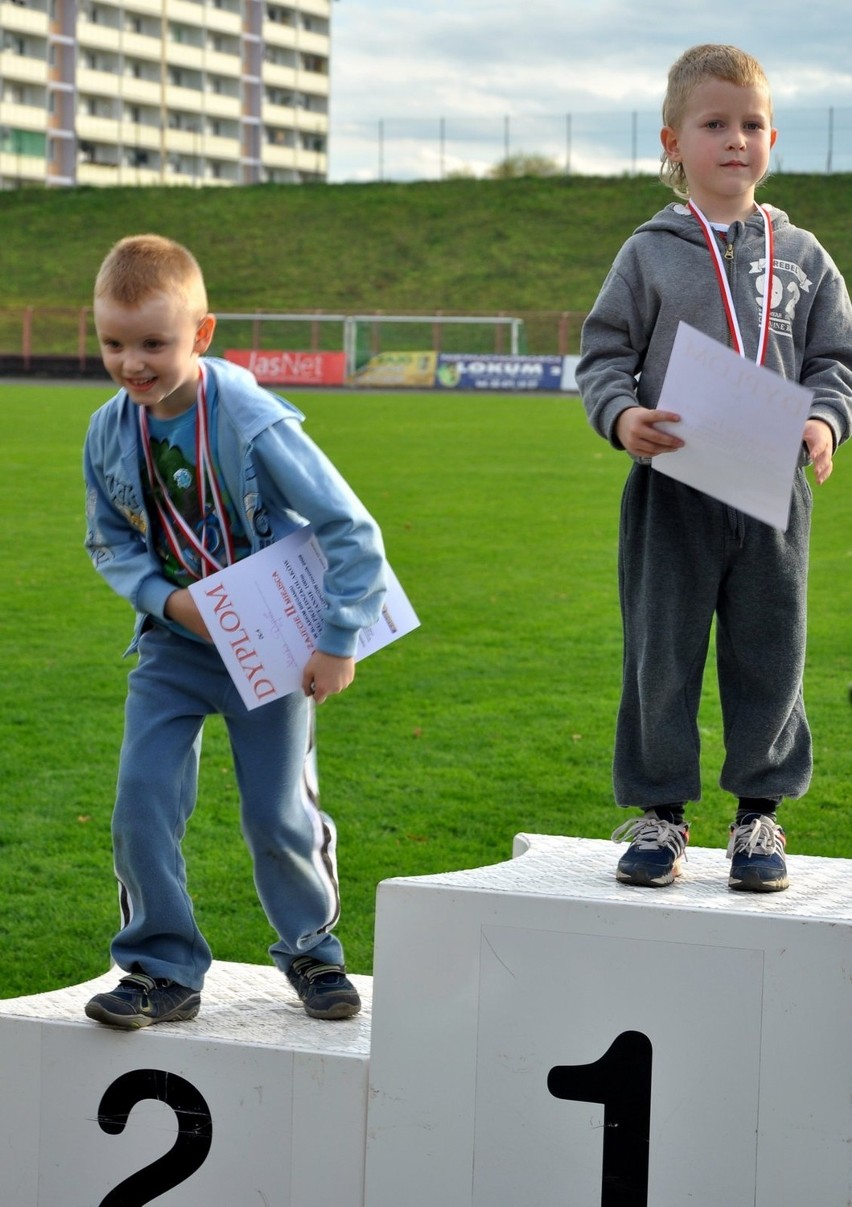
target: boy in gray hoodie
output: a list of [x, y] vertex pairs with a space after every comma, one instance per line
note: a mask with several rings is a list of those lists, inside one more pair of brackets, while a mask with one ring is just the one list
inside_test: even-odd
[[[670, 70], [663, 112], [661, 179], [681, 198], [638, 228], [621, 249], [583, 328], [582, 356], [576, 375], [590, 423], [601, 436], [633, 458], [622, 501], [619, 556], [619, 586], [624, 636], [622, 695], [617, 720], [613, 773], [616, 804], [643, 810], [612, 835], [631, 843], [616, 868], [622, 882], [657, 887], [671, 884], [679, 871], [689, 836], [685, 804], [700, 797], [698, 706], [714, 614], [725, 751], [720, 784], [738, 800], [728, 847], [731, 889], [762, 892], [786, 889], [785, 835], [775, 816], [782, 797], [798, 798], [808, 789], [812, 768], [811, 738], [803, 703], [808, 546], [812, 496], [803, 468], [810, 462], [818, 484], [831, 474], [833, 453], [852, 431], [852, 306], [841, 274], [813, 235], [792, 225], [783, 211], [755, 204], [755, 190], [766, 175], [775, 138], [769, 87], [760, 63], [730, 45], [702, 45], [685, 52]], [[783, 533], [651, 468], [653, 459], [680, 447], [676, 413], [655, 409], [680, 320], [814, 391], [792, 493], [789, 527]]]

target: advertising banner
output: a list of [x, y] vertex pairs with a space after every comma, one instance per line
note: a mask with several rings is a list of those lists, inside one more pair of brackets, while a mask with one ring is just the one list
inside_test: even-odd
[[353, 375], [348, 383], [354, 386], [412, 388], [432, 388], [435, 383], [436, 364], [437, 358], [435, 352], [384, 352], [373, 357]]
[[302, 351], [233, 349], [224, 351], [225, 359], [249, 369], [262, 385], [335, 386], [343, 385], [345, 380], [345, 352], [308, 352]]
[[518, 356], [441, 354], [438, 359], [436, 385], [439, 389], [482, 390], [507, 390], [515, 392], [534, 390], [561, 391], [563, 387], [563, 357], [558, 355], [546, 356]]

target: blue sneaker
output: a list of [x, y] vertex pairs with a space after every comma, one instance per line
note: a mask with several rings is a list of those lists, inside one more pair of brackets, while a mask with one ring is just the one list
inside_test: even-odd
[[345, 974], [345, 968], [340, 965], [327, 964], [311, 956], [301, 956], [294, 960], [285, 974], [298, 995], [309, 1017], [327, 1020], [336, 1020], [350, 1017], [358, 1013], [361, 1008], [361, 1002], [358, 992]]
[[202, 998], [199, 992], [167, 979], [154, 979], [141, 972], [135, 972], [122, 978], [114, 991], [95, 995], [85, 1006], [85, 1015], [97, 1022], [128, 1030], [134, 1030], [160, 1022], [189, 1021], [197, 1016]]
[[689, 837], [689, 827], [687, 822], [673, 823], [658, 817], [654, 809], [644, 810], [642, 816], [632, 819], [616, 829], [612, 835], [612, 842], [629, 841], [630, 846], [618, 863], [616, 875], [618, 880], [625, 883], [649, 887], [663, 887], [671, 884], [681, 870]]
[[786, 842], [786, 834], [771, 815], [754, 814], [731, 824], [727, 856], [731, 861], [728, 886], [735, 891], [769, 892], [787, 889], [789, 883], [784, 855]]

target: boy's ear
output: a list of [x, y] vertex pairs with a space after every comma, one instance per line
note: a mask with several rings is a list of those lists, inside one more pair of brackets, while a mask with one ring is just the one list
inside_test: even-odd
[[670, 125], [662, 128], [660, 135], [660, 140], [667, 158], [677, 163], [680, 158], [680, 154], [678, 146], [678, 137], [676, 132]]
[[216, 319], [214, 314], [207, 314], [199, 325], [196, 334], [194, 348], [194, 352], [199, 355], [203, 355], [209, 347], [212, 340], [216, 325]]
[[776, 128], [772, 128], [770, 132], [770, 148], [774, 147], [777, 137], [778, 132]]

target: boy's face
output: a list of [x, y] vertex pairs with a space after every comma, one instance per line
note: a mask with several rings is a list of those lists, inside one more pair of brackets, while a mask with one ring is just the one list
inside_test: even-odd
[[145, 407], [157, 418], [171, 418], [189, 409], [196, 400], [198, 376], [198, 357], [209, 348], [215, 326], [214, 315], [206, 315], [199, 323], [189, 311], [180, 297], [157, 293], [145, 299], [137, 306], [128, 306], [107, 297], [95, 298], [94, 316], [103, 362], [114, 381], [126, 390], [132, 402]]
[[745, 218], [753, 211], [755, 187], [768, 170], [770, 153], [777, 133], [771, 126], [770, 100], [764, 88], [745, 87], [711, 77], [695, 87], [679, 127], [663, 127], [660, 140], [669, 159], [682, 163], [692, 199], [710, 221], [729, 222]]

